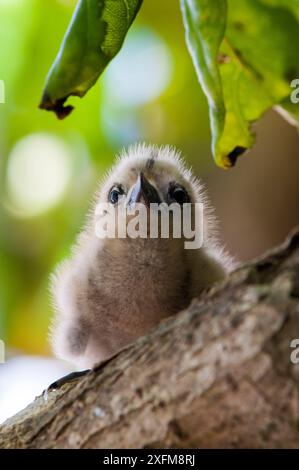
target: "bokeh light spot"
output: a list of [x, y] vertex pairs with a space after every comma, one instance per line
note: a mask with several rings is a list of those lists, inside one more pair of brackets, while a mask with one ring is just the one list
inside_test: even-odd
[[104, 95], [114, 103], [126, 106], [137, 106], [152, 101], [160, 96], [168, 86], [171, 80], [173, 67], [171, 53], [165, 42], [155, 33], [149, 29], [139, 28], [134, 30], [129, 34], [121, 51], [114, 61], [110, 65], [104, 77]]
[[14, 213], [22, 217], [31, 217], [39, 215], [50, 209], [60, 201], [64, 194], [67, 188], [71, 178], [72, 169], [71, 164], [72, 159], [70, 149], [64, 141], [50, 134], [44, 134], [40, 133], [30, 135], [22, 139], [14, 146], [9, 156], [6, 181], [7, 192], [9, 205]]

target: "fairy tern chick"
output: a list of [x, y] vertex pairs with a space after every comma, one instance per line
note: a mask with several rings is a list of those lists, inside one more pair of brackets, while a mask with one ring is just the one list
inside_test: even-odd
[[81, 367], [91, 367], [96, 363], [108, 358], [120, 349], [151, 329], [161, 320], [187, 307], [191, 300], [218, 281], [224, 278], [233, 265], [231, 259], [218, 244], [215, 232], [216, 221], [201, 184], [186, 167], [176, 150], [171, 147], [158, 147], [139, 144], [131, 147], [119, 157], [115, 165], [100, 185], [95, 197], [95, 205], [106, 203], [118, 208], [126, 207], [138, 202], [148, 207], [152, 203], [176, 204], [203, 203], [204, 240], [202, 247], [196, 250], [186, 249], [182, 239], [172, 237], [166, 238], [130, 238], [100, 238], [95, 235], [95, 208], [89, 214], [86, 226], [79, 236], [69, 259], [59, 266], [53, 278], [52, 289], [56, 313], [51, 330], [51, 341], [56, 355]]

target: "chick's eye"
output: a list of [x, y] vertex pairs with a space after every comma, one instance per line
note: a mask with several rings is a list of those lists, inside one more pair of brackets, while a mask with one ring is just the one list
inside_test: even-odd
[[112, 188], [109, 194], [109, 202], [113, 204], [116, 204], [118, 202], [119, 198], [123, 193], [123, 192], [122, 188], [118, 187], [113, 187], [115, 188]]
[[181, 205], [190, 201], [189, 198], [188, 194], [184, 188], [177, 186], [179, 187], [174, 187], [170, 189], [169, 193], [172, 199], [176, 202]]

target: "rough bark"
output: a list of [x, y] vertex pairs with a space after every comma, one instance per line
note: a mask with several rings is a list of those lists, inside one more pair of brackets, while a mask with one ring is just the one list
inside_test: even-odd
[[47, 398], [39, 397], [25, 410], [6, 422], [0, 430], [0, 448], [91, 448], [230, 447], [234, 448], [247, 447], [299, 447], [299, 366], [290, 362], [290, 340], [299, 337], [299, 230], [297, 228], [282, 246], [236, 271], [221, 285], [216, 286], [199, 300], [194, 301], [188, 309], [163, 322], [147, 336], [141, 338], [82, 379], [50, 393]]

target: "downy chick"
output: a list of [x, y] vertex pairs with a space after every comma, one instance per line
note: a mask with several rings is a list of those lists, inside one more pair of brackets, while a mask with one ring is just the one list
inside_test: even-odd
[[202, 247], [195, 250], [185, 249], [182, 239], [168, 238], [114, 238], [99, 239], [95, 233], [96, 218], [94, 208], [89, 215], [87, 225], [79, 236], [70, 258], [59, 266], [54, 278], [52, 287], [56, 313], [51, 332], [51, 341], [56, 355], [81, 367], [89, 367], [107, 358], [132, 341], [152, 328], [161, 320], [187, 307], [191, 300], [218, 281], [224, 278], [232, 266], [232, 261], [218, 245], [215, 233], [216, 221], [201, 184], [185, 166], [178, 153], [171, 147], [157, 147], [138, 144], [131, 147], [120, 158], [101, 184], [95, 198], [95, 204], [109, 202], [116, 207], [124, 207], [135, 202], [143, 203], [148, 207], [150, 203], [203, 203], [204, 242]]

